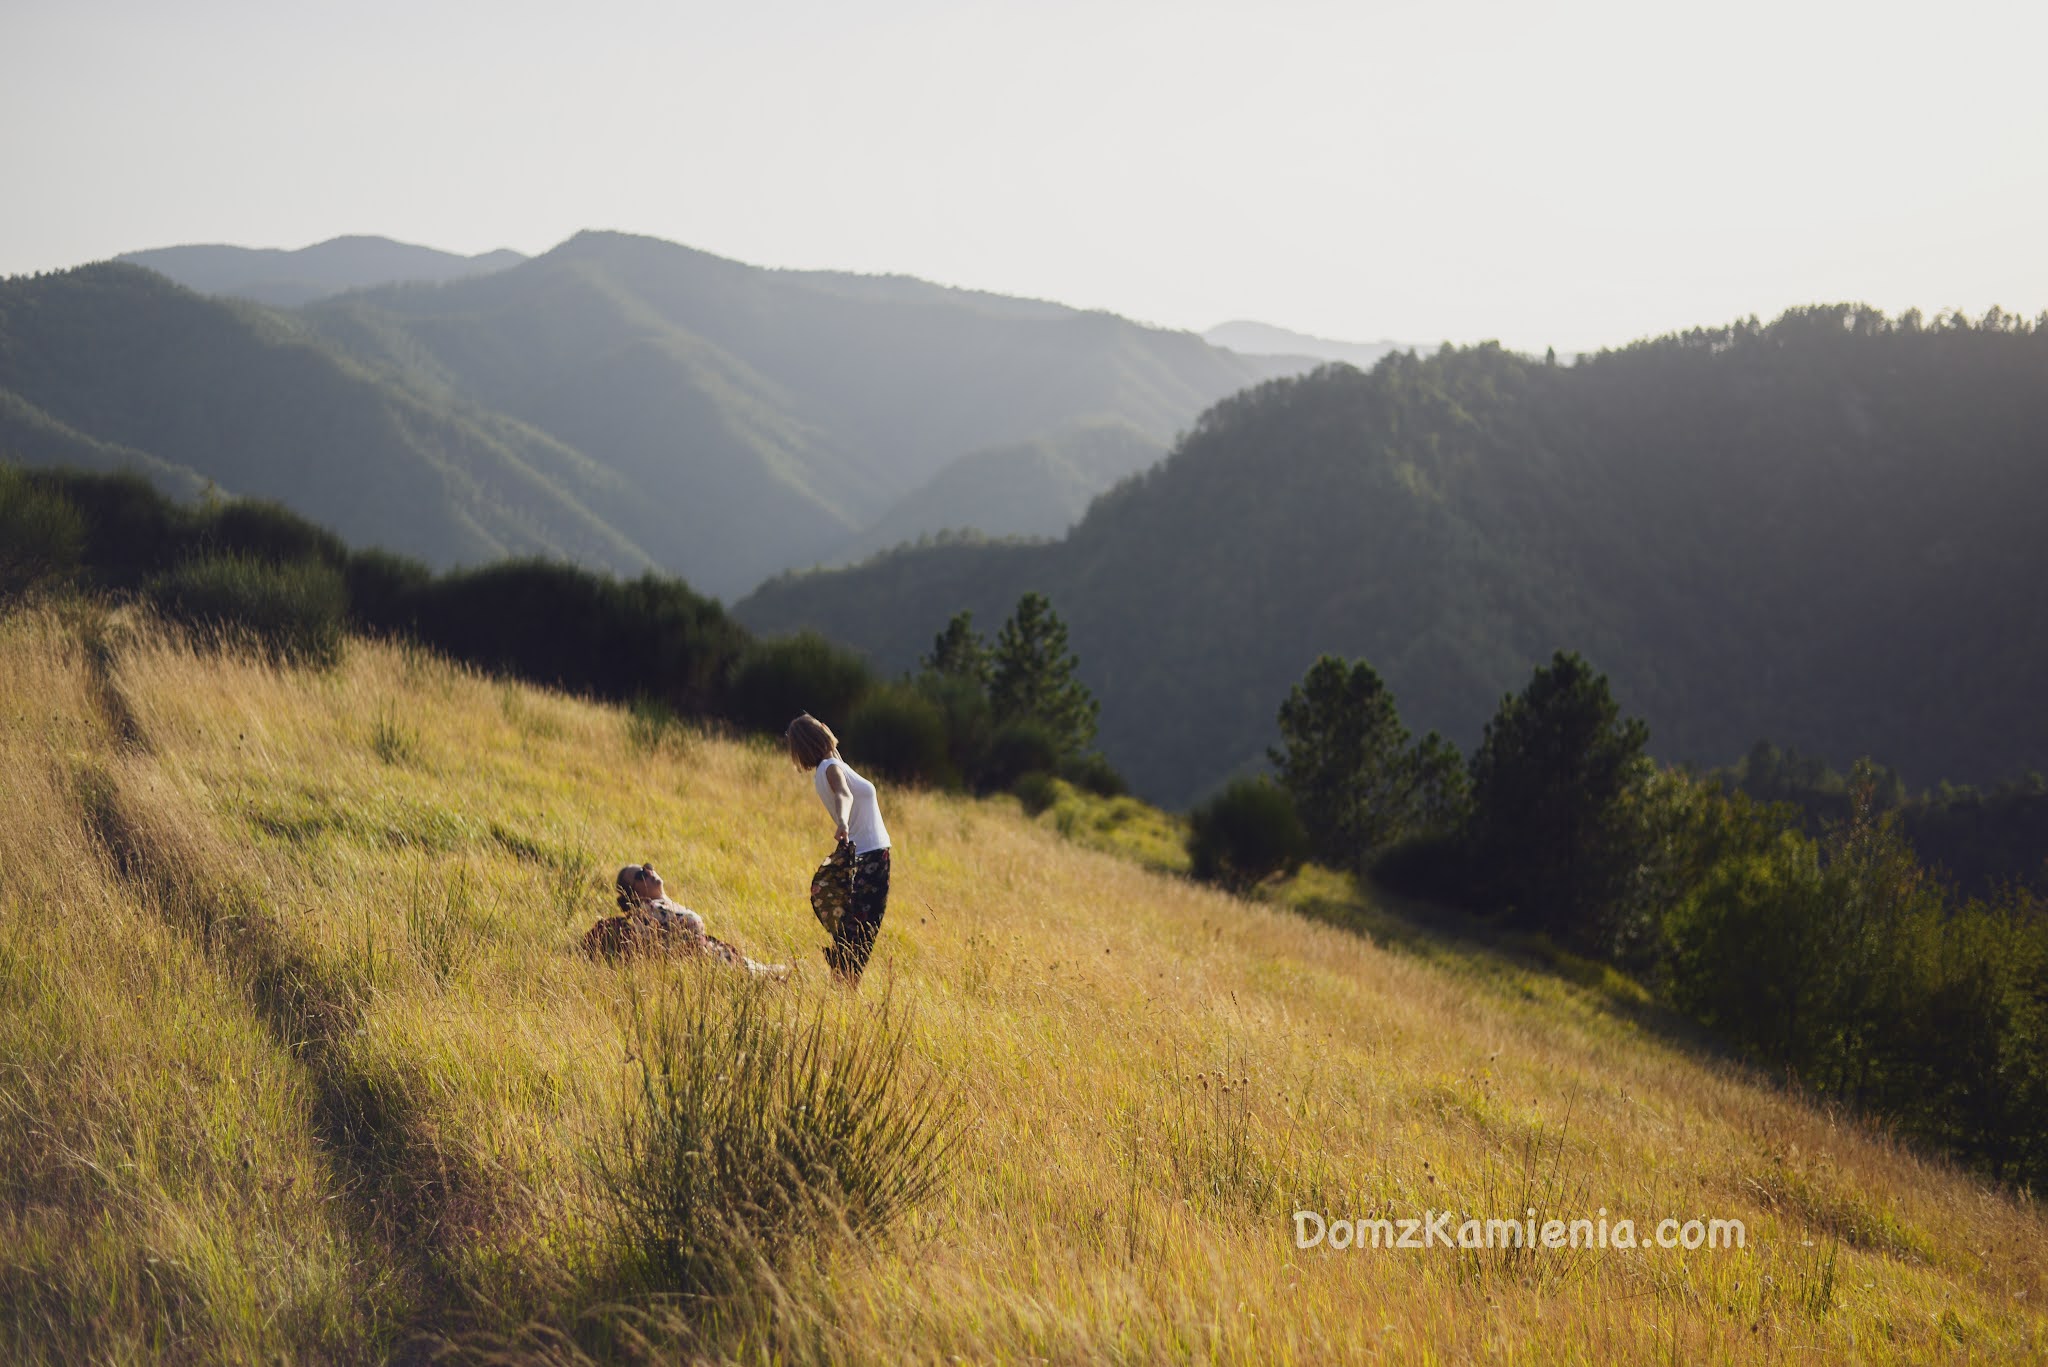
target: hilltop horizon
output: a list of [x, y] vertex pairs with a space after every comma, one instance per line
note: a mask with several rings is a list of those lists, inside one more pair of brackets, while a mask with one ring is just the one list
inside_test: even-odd
[[[468, 254], [376, 233], [343, 233], [301, 246], [223, 242], [187, 242], [123, 251], [103, 259], [145, 266], [202, 293], [233, 295], [290, 308], [354, 288], [461, 278], [536, 260], [586, 237], [646, 238], [757, 269], [780, 273], [909, 281], [970, 295], [983, 295], [1128, 318], [1114, 309], [1088, 307], [1054, 299], [1017, 296], [969, 285], [938, 281], [913, 271], [866, 271], [828, 267], [771, 265], [709, 251], [684, 241], [631, 230], [584, 227], [538, 252], [523, 252], [505, 246]], [[1389, 340], [1364, 341], [1318, 336], [1269, 320], [1233, 319], [1207, 327], [1129, 318], [1143, 326], [1196, 333], [1214, 345], [1249, 355], [1298, 356], [1345, 361], [1365, 368], [1388, 351], [1436, 344]], [[347, 280], [292, 298], [269, 285], [280, 281], [289, 289], [308, 283], [299, 276], [324, 269], [331, 276], [345, 272]], [[347, 252], [356, 253], [355, 262], [321, 262]], [[238, 283], [244, 279], [265, 287], [252, 292]], [[55, 270], [73, 269], [96, 262], [79, 261]]]
[[[1249, 357], [1109, 314], [899, 277], [766, 269], [656, 238], [586, 229], [540, 256], [503, 265], [375, 239], [352, 239], [315, 253], [325, 284], [306, 282], [307, 260], [201, 248], [150, 259], [175, 275], [117, 261], [0, 283], [0, 450], [32, 464], [141, 469], [167, 491], [220, 490], [278, 499], [354, 538], [445, 566], [540, 553], [623, 573], [659, 568], [719, 597], [735, 597], [778, 571], [846, 559], [875, 534], [912, 537], [968, 525], [993, 534], [1058, 534], [1094, 496], [1155, 454], [1212, 402], [1266, 378], [1311, 368], [1310, 358]], [[1128, 438], [1104, 447], [1087, 433], [1128, 428]], [[189, 292], [224, 283], [240, 295]]]
[[[983, 297], [1077, 313], [1112, 316], [1152, 330], [1193, 334], [1212, 345], [1254, 357], [1295, 357], [1352, 364], [1365, 369], [1390, 352], [1500, 344], [1523, 355], [1541, 356], [1547, 349], [1567, 363], [1578, 356], [1621, 349], [1699, 325], [1699, 318], [1664, 327], [1583, 340], [1583, 345], [1511, 342], [1498, 327], [1456, 334], [1419, 329], [1408, 339], [1337, 336], [1276, 318], [1234, 314], [1219, 323], [1190, 318], [1164, 321], [1110, 305], [1080, 303], [1046, 294], [1018, 294], [996, 286], [941, 279], [937, 273], [909, 268], [867, 269], [848, 265], [773, 263], [652, 231], [584, 226], [530, 252], [500, 245], [470, 253], [380, 233], [337, 233], [300, 246], [195, 240], [119, 251], [0, 275], [2, 280], [61, 273], [110, 260], [142, 265], [201, 293], [227, 294], [290, 309], [348, 290], [414, 282], [459, 279], [542, 259], [586, 238], [638, 239], [660, 243], [720, 261], [776, 275], [909, 282], [959, 295]], [[360, 280], [299, 297], [282, 297], [209, 283], [223, 273], [277, 274], [335, 248], [369, 248], [388, 261], [410, 254], [425, 269], [380, 269]], [[1829, 301], [1818, 295], [1784, 298], [1777, 306], [1744, 316], [1775, 317], [1785, 310]], [[1930, 316], [1973, 311], [1924, 302], [1886, 309], [1892, 313], [1919, 312]], [[2025, 309], [2003, 310], [2003, 300], [1989, 299], [1975, 313], [2004, 310], [2032, 317]], [[208, 252], [220, 259], [200, 260]]]

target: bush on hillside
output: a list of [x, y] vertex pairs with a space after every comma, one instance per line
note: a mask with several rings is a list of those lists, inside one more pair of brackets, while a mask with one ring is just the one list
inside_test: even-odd
[[86, 532], [77, 510], [60, 495], [37, 486], [19, 472], [0, 466], [0, 600], [74, 578], [79, 571]]
[[754, 643], [735, 662], [727, 684], [726, 713], [735, 723], [750, 729], [780, 736], [792, 718], [807, 711], [838, 731], [874, 680], [862, 659], [809, 631], [790, 637]]
[[316, 561], [339, 569], [347, 564], [350, 553], [341, 538], [272, 501], [250, 499], [237, 499], [201, 509], [204, 520], [203, 542], [216, 555], [237, 555], [279, 564], [305, 560]]
[[709, 715], [723, 698], [725, 679], [749, 637], [720, 607], [679, 582], [650, 575], [624, 583], [573, 566], [537, 560], [516, 561], [435, 577], [412, 562], [373, 551], [352, 556], [348, 570], [356, 621], [364, 629], [409, 635], [464, 663], [614, 701], [656, 698], [684, 715]]
[[850, 1007], [828, 1019], [827, 1006], [760, 983], [706, 972], [672, 976], [651, 1009], [636, 998], [629, 1056], [639, 1061], [638, 1093], [616, 1138], [600, 1151], [598, 1170], [617, 1231], [657, 1285], [694, 1294], [727, 1291], [764, 1268], [772, 1273], [809, 1245], [839, 1232], [870, 1239], [942, 1187], [962, 1128], [958, 1104], [930, 1082], [908, 1076], [906, 1021], [887, 1001]]
[[886, 684], [870, 690], [847, 714], [844, 726], [838, 729], [845, 752], [856, 757], [862, 769], [870, 768], [899, 782], [932, 786], [953, 786], [960, 780], [950, 757], [944, 716], [926, 696], [907, 684]]
[[1668, 917], [1667, 986], [1671, 1000], [1757, 1063], [1788, 1070], [1814, 1091], [1890, 1117], [1903, 1131], [1944, 1147], [1999, 1177], [2038, 1181], [2048, 1172], [2048, 919], [2018, 893], [2006, 904], [1949, 905], [1944, 890], [1918, 866], [1891, 816], [1877, 816], [1867, 791], [1855, 800], [1852, 818], [1821, 843], [1786, 830], [1765, 850], [1739, 852], [1722, 861]]
[[344, 569], [352, 621], [357, 628], [370, 633], [411, 635], [417, 632], [416, 616], [420, 601], [435, 576], [423, 563], [376, 548], [352, 553]]
[[1010, 790], [1019, 800], [1026, 815], [1035, 818], [1056, 805], [1061, 796], [1061, 784], [1054, 775], [1041, 771], [1032, 771], [1021, 776]]
[[1084, 754], [1072, 755], [1062, 761], [1057, 772], [1059, 777], [1081, 789], [1097, 796], [1111, 798], [1128, 794], [1128, 785], [1122, 776], [1100, 752], [1089, 752]]
[[1309, 854], [1309, 839], [1290, 796], [1268, 778], [1237, 779], [1189, 813], [1188, 845], [1193, 876], [1242, 893], [1273, 875], [1288, 875], [1298, 870]]
[[1453, 831], [1417, 836], [1395, 843], [1379, 853], [1367, 868], [1372, 881], [1387, 890], [1402, 896], [1457, 906], [1474, 905], [1469, 849], [1461, 833]]
[[189, 561], [150, 582], [149, 597], [167, 618], [216, 631], [223, 643], [244, 636], [275, 657], [298, 663], [329, 665], [340, 659], [348, 606], [343, 578], [332, 566], [310, 561], [275, 564], [240, 556], [210, 556]]
[[1009, 722], [999, 727], [991, 734], [974, 782], [980, 791], [1011, 791], [1025, 775], [1033, 773], [1055, 773], [1061, 761], [1061, 742], [1046, 726], [1035, 720], [1026, 719]]
[[24, 474], [32, 485], [66, 501], [82, 519], [84, 533], [81, 554], [90, 582], [105, 589], [130, 589], [141, 587], [152, 577], [171, 568], [192, 550], [199, 511], [174, 504], [139, 475], [131, 473], [102, 474], [40, 470]]
[[700, 595], [679, 580], [648, 573], [613, 589], [620, 630], [628, 642], [624, 652], [638, 671], [623, 687], [620, 697], [648, 694], [661, 698], [681, 714], [702, 717], [714, 715], [720, 707], [727, 679], [753, 638], [716, 600]]
[[993, 728], [992, 711], [983, 685], [971, 676], [927, 671], [916, 678], [913, 686], [937, 711], [945, 731], [949, 762], [963, 781], [978, 789], [986, 789], [981, 776], [986, 765]]
[[[530, 558], [446, 574], [421, 587], [410, 601], [411, 627], [426, 641], [456, 659], [489, 670], [505, 672], [540, 683], [582, 690], [606, 697], [621, 697], [627, 678], [626, 645], [605, 607], [605, 580], [572, 566]], [[373, 620], [371, 626], [392, 625]]]

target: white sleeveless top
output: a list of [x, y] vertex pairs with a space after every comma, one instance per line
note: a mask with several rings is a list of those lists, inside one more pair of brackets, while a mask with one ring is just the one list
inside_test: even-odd
[[837, 817], [827, 777], [828, 767], [836, 765], [842, 770], [852, 796], [851, 811], [848, 821], [849, 836], [857, 854], [865, 854], [890, 847], [890, 839], [879, 810], [875, 786], [835, 756], [823, 760], [814, 770], [814, 786], [827, 811]]

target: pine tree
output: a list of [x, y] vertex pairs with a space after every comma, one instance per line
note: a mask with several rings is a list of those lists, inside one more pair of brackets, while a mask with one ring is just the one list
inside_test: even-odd
[[1477, 873], [1488, 896], [1523, 922], [1584, 949], [1610, 950], [1627, 914], [1632, 880], [1644, 857], [1641, 823], [1631, 800], [1649, 774], [1644, 722], [1622, 716], [1604, 675], [1598, 675], [1575, 653], [1558, 652], [1549, 665], [1538, 669], [1521, 695], [1504, 698], [1472, 760], [1472, 843]]
[[972, 628], [972, 612], [963, 610], [953, 616], [942, 631], [935, 636], [931, 653], [919, 662], [926, 673], [947, 678], [964, 680], [984, 690], [990, 685], [992, 674], [992, 663], [985, 639]]
[[[1417, 788], [1424, 762], [1435, 765], [1434, 750], [1428, 758], [1408, 752], [1409, 733], [1400, 721], [1393, 696], [1375, 670], [1363, 660], [1352, 663], [1325, 654], [1315, 662], [1281, 705], [1277, 717], [1283, 745], [1268, 752], [1284, 788], [1291, 794], [1318, 858], [1337, 867], [1361, 867], [1372, 853], [1403, 834], [1415, 820]], [[1432, 767], [1432, 782], [1442, 782]]]
[[1011, 618], [1001, 628], [993, 651], [990, 696], [998, 724], [1029, 722], [1043, 728], [1062, 756], [1081, 753], [1094, 741], [1099, 704], [1075, 675], [1078, 660], [1068, 649], [1068, 630], [1044, 595], [1031, 591], [1021, 597]]

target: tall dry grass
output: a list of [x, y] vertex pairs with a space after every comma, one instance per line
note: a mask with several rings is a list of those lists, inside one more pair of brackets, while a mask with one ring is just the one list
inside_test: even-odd
[[239, 1361], [361, 1356], [385, 1337], [398, 1309], [389, 1281], [337, 1213], [338, 1177], [314, 1138], [312, 1089], [197, 939], [181, 931], [152, 892], [126, 881], [85, 812], [120, 740], [94, 695], [86, 621], [47, 614], [0, 619], [0, 988], [0, 1358], [10, 1362]]
[[[591, 1163], [634, 1105], [631, 996], [668, 990], [691, 964], [595, 967], [572, 952], [621, 862], [653, 859], [675, 895], [754, 956], [806, 964], [792, 1000], [833, 1020], [865, 1008], [828, 987], [803, 892], [831, 834], [807, 782], [775, 752], [473, 676], [399, 648], [352, 643], [337, 669], [311, 673], [203, 654], [142, 627], [97, 656], [80, 643], [89, 626], [41, 614], [7, 621], [0, 673], [9, 772], [45, 775], [7, 794], [4, 1103], [9, 1227], [54, 1231], [0, 1251], [7, 1333], [60, 1355], [139, 1356], [162, 1324], [171, 1356], [345, 1358], [401, 1351], [420, 1334], [560, 1358], [635, 1354], [635, 1332], [714, 1358], [827, 1360], [1282, 1361], [2039, 1361], [2048, 1347], [2041, 1211], [1658, 1035], [1601, 991], [1417, 933], [1377, 938], [1280, 908], [1238, 901], [1064, 840], [1008, 803], [885, 791], [898, 856], [891, 906], [869, 982], [908, 1007], [908, 1068], [957, 1092], [971, 1117], [951, 1178], [887, 1237], [828, 1247], [710, 1316], [643, 1299], [624, 1317], [616, 1235]], [[1298, 1252], [1291, 1212], [1399, 1215], [1446, 1208], [1511, 1218], [1529, 1206], [1560, 1217], [1739, 1217], [1749, 1229], [1743, 1252]], [[188, 1237], [220, 1253], [172, 1279], [149, 1260]], [[87, 1189], [101, 1171], [126, 1195], [115, 1207]], [[63, 1085], [90, 1066], [98, 1088]]]
[[903, 1216], [944, 1189], [962, 1118], [937, 1079], [905, 1085], [906, 1042], [902, 1015], [885, 999], [867, 1012], [827, 1012], [819, 1002], [799, 1003], [780, 983], [722, 973], [687, 973], [650, 1002], [633, 999], [633, 1042], [640, 1104], [630, 1108], [618, 1137], [597, 1154], [597, 1177], [612, 1213], [619, 1255], [646, 1286], [711, 1300], [746, 1286], [760, 1272], [783, 1274], [800, 1261], [819, 1257], [834, 1235], [856, 1242], [876, 1240]]

